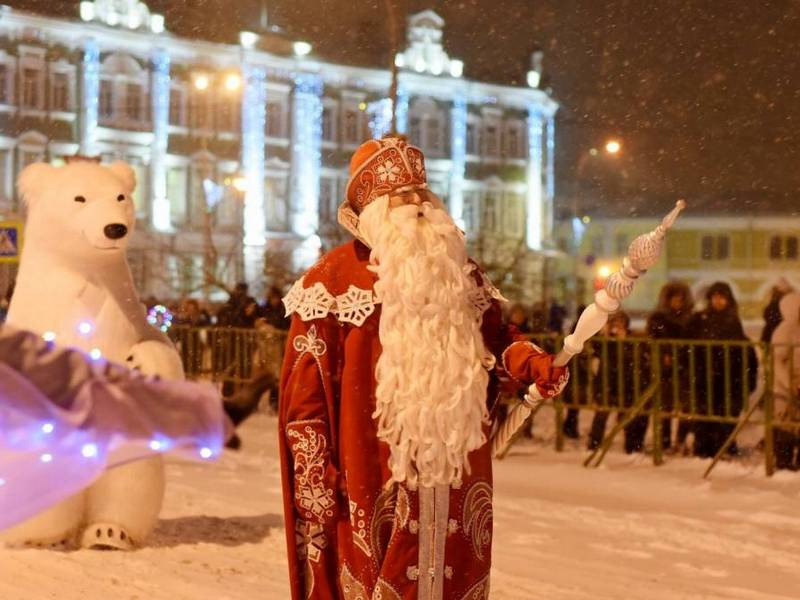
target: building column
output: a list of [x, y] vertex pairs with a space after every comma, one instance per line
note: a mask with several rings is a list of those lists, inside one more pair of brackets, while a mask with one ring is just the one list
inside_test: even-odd
[[321, 161], [322, 109], [321, 95], [322, 91], [322, 82], [317, 74], [300, 73], [295, 76], [295, 85], [292, 102], [291, 176], [290, 215], [289, 223], [291, 232], [302, 238], [307, 238], [317, 233], [319, 222], [319, 186]]
[[90, 38], [85, 42], [81, 70], [81, 98], [80, 121], [80, 153], [85, 156], [94, 156], [96, 152], [96, 147], [99, 107], [100, 81], [100, 51], [96, 40]]
[[243, 64], [244, 90], [242, 96], [241, 122], [242, 126], [242, 168], [246, 182], [246, 189], [243, 216], [243, 238], [244, 272], [246, 281], [256, 286], [260, 285], [263, 278], [266, 240], [266, 231], [264, 197], [265, 193], [265, 136], [266, 114], [266, 74], [264, 68], [249, 64]]
[[397, 99], [396, 120], [397, 133], [403, 134], [407, 134], [408, 122], [409, 98], [407, 91], [402, 87], [398, 85]]
[[542, 248], [544, 210], [542, 181], [543, 157], [542, 151], [544, 130], [542, 116], [537, 105], [531, 104], [528, 109], [528, 147], [526, 231], [526, 240], [528, 248], [532, 250], [538, 250]]
[[546, 177], [546, 202], [544, 226], [544, 239], [548, 241], [552, 241], [554, 232], [555, 222], [554, 218], [555, 206], [555, 115], [550, 115], [547, 120], [546, 142], [547, 154]]
[[170, 57], [164, 49], [157, 49], [153, 56], [153, 73], [152, 106], [154, 139], [151, 151], [150, 166], [150, 177], [152, 184], [151, 224], [154, 229], [160, 231], [171, 231], [170, 203], [167, 194], [167, 184], [166, 161], [169, 137], [168, 129], [169, 125], [170, 81]]
[[463, 215], [463, 190], [466, 166], [467, 107], [467, 101], [461, 94], [454, 98], [451, 110], [451, 149], [452, 167], [450, 181], [449, 206], [450, 215], [458, 226], [463, 230], [465, 226]]

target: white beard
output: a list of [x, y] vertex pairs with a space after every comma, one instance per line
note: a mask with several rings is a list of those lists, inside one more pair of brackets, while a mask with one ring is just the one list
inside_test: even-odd
[[382, 305], [378, 332], [382, 348], [376, 369], [376, 409], [373, 417], [377, 419], [379, 438], [391, 448], [389, 465], [394, 481], [427, 487], [461, 481], [463, 471], [469, 472], [468, 454], [487, 442], [481, 426], [488, 421], [486, 399], [488, 376], [485, 366], [493, 363], [485, 348], [480, 328], [480, 317], [470, 299], [476, 288], [463, 236], [447, 213], [429, 203], [388, 208], [388, 197], [382, 197], [367, 206], [360, 216], [360, 232], [372, 247], [370, 268], [378, 275], [375, 292]]

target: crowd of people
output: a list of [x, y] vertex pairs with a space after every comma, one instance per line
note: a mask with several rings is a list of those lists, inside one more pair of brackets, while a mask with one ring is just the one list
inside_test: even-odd
[[[662, 287], [656, 309], [647, 317], [643, 332], [632, 332], [630, 316], [621, 311], [610, 316], [601, 338], [589, 343], [586, 352], [575, 358], [574, 372], [582, 374], [583, 380], [574, 377], [563, 396], [567, 409], [562, 432], [567, 437], [579, 439], [579, 412], [583, 404], [596, 407], [588, 433], [587, 448], [596, 449], [604, 439], [608, 417], [615, 412], [621, 420], [625, 417], [658, 368], [661, 410], [679, 417], [664, 416], [660, 423], [661, 446], [667, 452], [712, 457], [718, 453], [730, 436], [758, 383], [759, 357], [745, 333], [733, 291], [727, 283], [717, 282], [707, 288], [702, 309], [696, 311], [690, 287], [682, 282], [671, 282]], [[774, 365], [775, 432], [774, 441], [776, 468], [800, 470], [800, 391], [800, 348], [795, 350], [794, 345], [800, 345], [800, 293], [794, 292], [787, 282], [781, 281], [773, 290], [771, 300], [764, 312], [764, 325], [761, 341], [772, 346]], [[507, 319], [522, 332], [566, 334], [571, 328], [540, 327], [542, 307], [534, 307], [529, 318], [522, 305], [513, 305]], [[644, 451], [650, 411], [645, 408], [624, 427], [624, 450], [629, 453]], [[731, 456], [740, 453], [734, 441], [726, 450]], [[662, 340], [656, 346], [647, 340]]]

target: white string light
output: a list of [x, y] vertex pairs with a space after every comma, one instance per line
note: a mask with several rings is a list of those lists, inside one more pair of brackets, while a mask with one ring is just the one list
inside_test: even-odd
[[41, 431], [45, 434], [49, 434], [53, 432], [55, 428], [54, 424], [50, 423], [44, 423], [41, 427]]
[[52, 454], [47, 453], [40, 455], [40, 461], [44, 463], [50, 463], [53, 459], [53, 458]]

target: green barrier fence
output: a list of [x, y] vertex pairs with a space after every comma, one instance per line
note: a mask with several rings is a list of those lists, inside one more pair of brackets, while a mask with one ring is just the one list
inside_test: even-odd
[[[586, 461], [599, 463], [619, 433], [638, 421], [638, 429], [650, 427], [649, 445], [655, 465], [664, 461], [664, 432], [687, 429], [697, 432], [710, 426], [716, 446], [724, 446], [716, 454], [714, 465], [733, 442], [745, 422], [762, 427], [765, 470], [770, 476], [776, 468], [774, 456], [775, 434], [800, 433], [800, 406], [795, 391], [800, 384], [800, 347], [785, 347], [745, 341], [661, 340], [633, 337], [623, 339], [594, 337], [570, 364], [570, 383], [554, 403], [556, 426], [556, 450], [563, 450], [565, 440], [563, 429], [565, 411], [587, 410], [602, 415], [595, 420], [604, 428], [609, 416], [617, 415], [617, 424], [607, 432], [596, 433], [598, 450]], [[181, 355], [188, 378], [214, 380], [228, 394], [265, 375], [278, 379], [287, 332], [271, 329], [194, 328], [175, 326], [169, 332]], [[531, 336], [532, 342], [553, 353], [562, 347], [563, 338], [557, 336]], [[514, 403], [516, 398], [506, 397], [504, 403]]]

